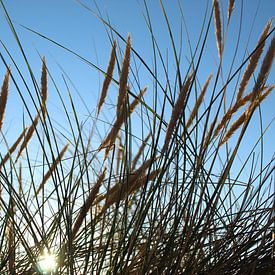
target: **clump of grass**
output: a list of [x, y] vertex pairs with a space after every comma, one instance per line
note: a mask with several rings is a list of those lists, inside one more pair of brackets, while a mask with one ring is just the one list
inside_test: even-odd
[[[77, 56], [103, 73], [104, 78], [98, 103], [94, 112], [88, 109], [89, 115], [82, 121], [65, 74], [63, 79], [68, 92], [66, 99], [51, 73], [51, 67], [43, 57], [39, 88], [29, 62], [25, 60], [33, 81], [33, 87], [23, 80], [28, 91], [36, 91], [37, 99], [31, 92], [32, 105], [26, 103], [16, 75], [11, 72], [7, 64], [12, 63], [15, 71], [25, 80], [12, 56], [7, 60], [1, 55], [7, 71], [4, 77], [0, 99], [0, 126], [2, 141], [6, 147], [6, 151], [1, 151], [0, 176], [0, 274], [44, 274], [39, 265], [39, 260], [44, 252], [53, 253], [57, 259], [56, 270], [47, 274], [270, 274], [274, 273], [274, 153], [268, 161], [264, 158], [265, 138], [270, 126], [265, 127], [262, 104], [266, 101], [274, 88], [268, 77], [274, 59], [275, 43], [271, 20], [267, 23], [256, 45], [244, 61], [233, 60], [231, 65], [238, 68], [228, 73], [225, 55], [227, 50], [226, 44], [228, 32], [222, 33], [222, 15], [219, 0], [213, 0], [211, 15], [206, 10], [206, 22], [202, 27], [201, 36], [195, 45], [190, 43], [189, 68], [177, 52], [174, 38], [179, 34], [173, 33], [165, 7], [161, 0], [161, 7], [169, 34], [176, 70], [172, 72], [165, 59], [153, 30], [148, 8], [145, 1], [145, 16], [153, 44], [154, 62], [152, 70], [135, 48], [130, 35], [125, 39], [109, 21], [98, 15], [99, 20], [105, 25], [111, 46], [111, 53], [106, 72], [61, 44], [43, 36], [47, 40]], [[10, 83], [14, 86], [21, 98], [30, 123], [28, 127], [24, 116], [22, 131], [10, 145], [3, 122]], [[207, 41], [216, 37], [219, 59], [218, 65], [210, 75], [201, 66], [203, 57], [207, 57]], [[56, 95], [60, 100], [68, 127], [56, 123], [55, 116], [47, 106], [47, 100]], [[259, 137], [247, 152], [239, 157], [249, 138], [247, 131], [254, 125], [258, 109], [261, 128]], [[137, 63], [144, 67], [153, 82], [152, 86], [142, 82]], [[234, 1], [229, 0], [227, 13], [228, 31], [235, 12]], [[116, 88], [116, 105], [108, 105], [110, 83]], [[18, 37], [3, 3], [3, 9], [14, 35]], [[114, 106], [108, 110], [112, 119], [109, 124], [105, 116], [105, 106]], [[52, 95], [48, 90], [49, 80], [54, 84], [56, 94]], [[215, 34], [211, 35], [209, 27], [213, 20]], [[201, 72], [209, 77], [203, 77], [204, 84], [200, 88]], [[120, 60], [118, 52], [125, 52]], [[21, 40], [16, 40], [23, 51]], [[236, 52], [240, 48], [237, 41]]]

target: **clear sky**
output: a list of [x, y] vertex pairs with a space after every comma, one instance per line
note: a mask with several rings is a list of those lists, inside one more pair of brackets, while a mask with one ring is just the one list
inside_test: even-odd
[[[104, 70], [107, 66], [110, 50], [110, 43], [103, 25], [96, 17], [74, 0], [26, 0], [22, 1], [10, 0], [3, 0], [20, 38], [29, 61], [39, 82], [41, 64], [38, 53], [46, 57], [48, 66], [58, 84], [64, 89], [64, 84], [61, 77], [62, 71], [56, 64], [60, 64], [68, 74], [90, 108], [93, 113], [98, 99], [102, 78], [96, 70], [88, 66], [64, 50], [46, 40], [39, 37], [21, 27], [23, 25], [37, 31], [76, 52]], [[233, 70], [239, 66], [246, 52], [246, 44], [251, 31], [251, 35], [247, 50], [249, 52], [253, 49], [264, 26], [268, 20], [274, 16], [275, 6], [275, 0], [245, 0], [236, 2], [236, 6], [232, 16], [232, 22], [228, 36], [225, 58], [225, 63], [229, 62], [235, 48], [238, 29], [240, 23], [241, 5], [243, 5], [242, 24], [240, 44]], [[133, 46], [150, 66], [152, 63], [152, 47], [149, 32], [143, 16], [145, 12], [143, 1], [129, 0], [101, 0], [97, 2], [100, 11], [105, 18], [109, 17], [111, 23], [125, 38], [129, 32], [132, 36]], [[198, 38], [207, 4], [210, 12], [211, 1], [204, 0], [180, 1], [193, 49]], [[157, 40], [163, 53], [168, 49], [168, 56], [172, 61], [172, 52], [169, 36], [158, 0], [149, 0], [147, 4]], [[0, 19], [1, 24], [0, 31], [0, 38], [10, 51], [22, 71], [26, 73], [26, 66], [13, 36], [1, 10]], [[216, 68], [218, 60], [213, 24], [212, 23], [206, 51], [201, 65], [206, 69], [200, 69], [201, 83], [205, 80], [207, 75]], [[174, 0], [163, 0], [173, 30], [176, 46], [180, 46], [180, 36], [182, 21], [178, 1]], [[8, 105], [8, 115], [11, 119], [6, 126], [8, 130], [19, 121], [23, 110], [20, 106], [15, 88], [11, 88], [11, 93]], [[275, 115], [274, 106], [275, 96], [274, 92], [264, 104], [263, 118], [265, 127]], [[58, 116], [60, 107], [55, 98], [54, 92], [49, 91], [49, 101], [48, 105]], [[183, 30], [183, 59], [190, 55], [187, 43], [185, 30]], [[151, 79], [141, 69], [142, 85], [152, 85]], [[221, 0], [222, 15], [226, 18], [227, 6], [227, 1]], [[81, 1], [95, 11], [96, 7], [93, 1]], [[274, 67], [269, 78], [269, 83], [274, 83]], [[274, 153], [274, 144], [269, 140], [270, 151]], [[85, 109], [79, 108], [79, 114], [87, 115]], [[0, 69], [0, 74], [4, 75], [5, 69], [2, 63]], [[2, 46], [0, 51], [7, 57]], [[175, 64], [171, 64], [170, 68], [171, 72]], [[228, 68], [224, 66], [225, 76]], [[120, 42], [120, 46], [124, 49], [124, 44]], [[182, 67], [183, 72], [187, 71]], [[273, 125], [271, 129], [275, 130]]]

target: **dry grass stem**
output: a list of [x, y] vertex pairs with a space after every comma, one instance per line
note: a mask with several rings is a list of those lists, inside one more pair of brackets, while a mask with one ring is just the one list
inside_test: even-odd
[[124, 154], [124, 148], [123, 146], [121, 134], [118, 133], [117, 137], [118, 141], [117, 148], [117, 157], [116, 170], [116, 174], [119, 174], [119, 169], [122, 158], [123, 160]]
[[214, 15], [215, 23], [215, 27], [216, 39], [219, 56], [221, 59], [222, 53], [222, 47], [223, 49], [222, 42], [222, 30], [221, 21], [220, 10], [218, 0], [213, 0]]
[[119, 92], [117, 102], [117, 115], [119, 115], [121, 109], [125, 101], [127, 88], [127, 84], [129, 71], [130, 62], [131, 44], [131, 39], [130, 35], [128, 35], [126, 47], [124, 57], [123, 63], [120, 76], [119, 83]]
[[265, 27], [258, 41], [258, 43], [256, 47], [259, 47], [251, 57], [248, 65], [243, 75], [240, 83], [238, 92], [236, 98], [236, 102], [240, 100], [242, 97], [248, 82], [256, 68], [261, 55], [262, 54], [265, 43], [265, 39], [272, 25], [272, 21], [270, 20]]
[[116, 41], [114, 41], [112, 49], [108, 66], [107, 70], [103, 84], [101, 92], [100, 100], [99, 100], [97, 113], [99, 114], [100, 111], [105, 101], [107, 95], [108, 89], [112, 79], [114, 69], [116, 58]]
[[8, 67], [6, 74], [5, 74], [1, 90], [0, 101], [0, 131], [2, 128], [5, 112], [8, 95], [9, 84], [10, 74], [10, 70]]
[[15, 251], [15, 243], [14, 224], [13, 219], [14, 221], [15, 211], [15, 204], [13, 198], [10, 198], [9, 209], [9, 214], [7, 227], [8, 239], [8, 247], [9, 253], [8, 251], [9, 259], [9, 270], [10, 274], [15, 274], [15, 262], [16, 258]]
[[204, 98], [207, 88], [212, 77], [212, 73], [207, 79], [205, 83], [197, 100], [194, 107], [193, 108], [191, 112], [188, 120], [186, 124], [186, 128], [189, 128], [191, 125], [195, 117], [202, 102]]
[[103, 181], [104, 181], [106, 174], [106, 167], [98, 178], [98, 179], [96, 183], [93, 187], [83, 205], [80, 209], [80, 211], [76, 220], [73, 227], [72, 232], [72, 239], [74, 239], [82, 224], [84, 219], [92, 205], [99, 191], [100, 186], [101, 186]]
[[69, 142], [68, 144], [66, 144], [60, 152], [56, 159], [55, 159], [47, 172], [43, 177], [42, 181], [39, 186], [37, 190], [36, 191], [36, 196], [37, 196], [44, 186], [57, 167], [58, 165], [61, 161], [69, 146]]
[[180, 118], [181, 113], [182, 113], [185, 102], [186, 96], [190, 86], [193, 75], [190, 75], [182, 87], [180, 93], [176, 102], [173, 108], [171, 116], [169, 123], [167, 127], [165, 138], [164, 145], [162, 149], [162, 153], [166, 150], [168, 146], [173, 133], [173, 131], [179, 118]]
[[22, 163], [20, 160], [19, 166], [18, 181], [19, 188], [18, 190], [19, 196], [22, 196], [23, 194], [23, 182], [22, 167]]

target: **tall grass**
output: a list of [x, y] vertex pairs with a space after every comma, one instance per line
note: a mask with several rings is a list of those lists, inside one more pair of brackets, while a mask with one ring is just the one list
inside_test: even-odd
[[[9, 50], [9, 45], [1, 44], [9, 59], [1, 54], [2, 63], [7, 69], [3, 82], [0, 98], [0, 125], [2, 146], [0, 164], [0, 274], [274, 274], [275, 201], [274, 176], [274, 151], [269, 161], [263, 161], [265, 137], [271, 124], [259, 130], [260, 135], [250, 149], [248, 143], [251, 131], [255, 127], [254, 118], [259, 116], [263, 126], [261, 105], [273, 91], [274, 85], [268, 78], [274, 58], [275, 50], [274, 28], [271, 20], [267, 23], [256, 45], [242, 60], [232, 60], [231, 64], [223, 64], [227, 50], [226, 43], [235, 10], [233, 1], [229, 1], [226, 19], [222, 18], [220, 1], [214, 0], [205, 18], [198, 41], [195, 46], [190, 43], [189, 67], [182, 66], [181, 50], [176, 47], [175, 38], [178, 34], [172, 31], [165, 5], [160, 2], [170, 39], [174, 60], [174, 72], [169, 68], [153, 31], [150, 14], [146, 2], [144, 6], [145, 18], [152, 41], [154, 63], [152, 68], [135, 49], [130, 35], [126, 38], [98, 13], [98, 18], [104, 25], [111, 44], [110, 59], [105, 70], [50, 38], [30, 29], [34, 33], [79, 58], [103, 74], [104, 79], [96, 111], [89, 110], [88, 118], [82, 121], [78, 114], [78, 107], [71, 94], [67, 77], [62, 78], [68, 90], [66, 95], [60, 91], [45, 58], [41, 58], [41, 74], [32, 71], [20, 40], [2, 0], [2, 8], [27, 65], [34, 85], [27, 83]], [[19, 135], [12, 140], [8, 140], [5, 129], [5, 114], [9, 97], [10, 83], [20, 95], [25, 112]], [[208, 44], [213, 45], [211, 27], [214, 26], [217, 47], [216, 56], [219, 60], [216, 69], [207, 77], [200, 80], [203, 60]], [[68, 128], [56, 127], [55, 120], [47, 105], [49, 82], [55, 87]], [[53, 254], [58, 264], [54, 271], [44, 272], [38, 264], [43, 253]], [[143, 82], [135, 65], [136, 61], [140, 63], [153, 81], [152, 87]], [[26, 103], [20, 82], [24, 84], [32, 100], [32, 106]], [[114, 98], [108, 94], [111, 84], [118, 94]], [[105, 107], [110, 100], [114, 100], [113, 109]], [[106, 112], [110, 114], [111, 121], [105, 119]], [[87, 120], [92, 126], [87, 130]], [[241, 150], [241, 162], [238, 154]], [[224, 68], [232, 66], [229, 71]], [[236, 51], [240, 48], [237, 42]], [[89, 7], [82, 4], [89, 11]]]

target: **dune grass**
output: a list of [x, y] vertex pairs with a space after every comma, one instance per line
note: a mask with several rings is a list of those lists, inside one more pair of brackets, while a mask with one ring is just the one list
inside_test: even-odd
[[[152, 40], [154, 63], [152, 68], [135, 49], [130, 34], [126, 39], [106, 20], [98, 13], [98, 18], [105, 26], [111, 43], [109, 64], [103, 69], [52, 39], [30, 29], [30, 31], [77, 57], [103, 74], [104, 78], [96, 109], [87, 115], [87, 120], [82, 121], [65, 77], [64, 82], [68, 88], [67, 95], [61, 93], [45, 57], [41, 59], [41, 74], [33, 72], [8, 14], [2, 1], [2, 8], [18, 43], [33, 78], [33, 86], [24, 82], [33, 100], [33, 107], [26, 103], [19, 84], [24, 77], [12, 56], [7, 60], [1, 53], [1, 58], [7, 70], [3, 80], [0, 98], [0, 124], [2, 148], [0, 162], [0, 274], [274, 274], [275, 201], [274, 176], [274, 152], [270, 160], [262, 162], [264, 137], [268, 132], [270, 124], [260, 130], [260, 134], [254, 145], [239, 156], [238, 152], [247, 146], [248, 132], [256, 125], [250, 125], [254, 117], [265, 111], [259, 108], [275, 88], [268, 77], [274, 60], [275, 48], [274, 28], [271, 21], [267, 22], [254, 49], [241, 60], [232, 60], [232, 64], [223, 64], [226, 53], [226, 38], [234, 12], [234, 0], [228, 3], [227, 18], [221, 18], [219, 0], [214, 0], [201, 31], [200, 39], [195, 46], [190, 44], [189, 68], [181, 65], [180, 50], [175, 45], [174, 37], [178, 35], [172, 32], [164, 4], [160, 2], [170, 37], [175, 66], [171, 75], [152, 28], [148, 7], [145, 2], [145, 17]], [[5, 120], [6, 104], [9, 99], [9, 84], [13, 85], [21, 97], [26, 115], [22, 120], [21, 133], [13, 140], [8, 140], [5, 135]], [[217, 47], [215, 51], [218, 59], [217, 69], [204, 79], [199, 79], [200, 73], [204, 69], [201, 65], [206, 49], [211, 25], [214, 26]], [[49, 82], [53, 83], [60, 101], [64, 116], [69, 126], [62, 132], [55, 127], [54, 116], [47, 108]], [[57, 261], [55, 270], [43, 273], [39, 264], [39, 257], [44, 253], [53, 254]], [[134, 65], [137, 60], [153, 80], [153, 86], [142, 82]], [[114, 86], [117, 92], [113, 109], [107, 108], [110, 85]], [[227, 66], [234, 68], [224, 75], [223, 68]], [[1, 44], [8, 55], [10, 46]], [[104, 120], [106, 113], [110, 113], [111, 121]], [[165, 77], [159, 77], [158, 71], [163, 71]], [[92, 125], [90, 129], [85, 128], [87, 121]], [[223, 34], [223, 24], [226, 30]]]

